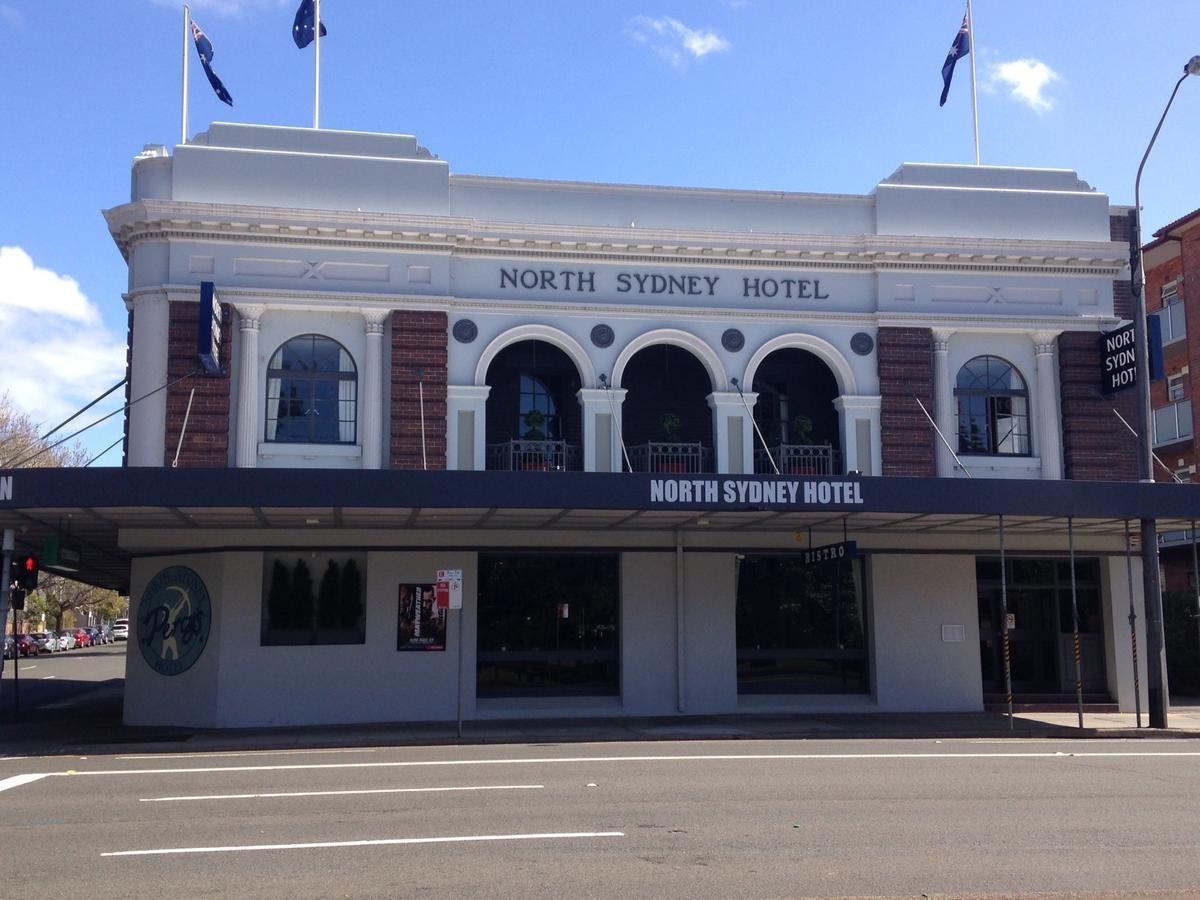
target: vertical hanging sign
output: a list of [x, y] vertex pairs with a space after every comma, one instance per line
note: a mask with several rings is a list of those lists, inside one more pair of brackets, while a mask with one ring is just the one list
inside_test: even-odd
[[204, 281], [200, 286], [200, 299], [197, 326], [197, 351], [199, 362], [205, 373], [210, 376], [221, 376], [220, 358], [221, 340], [221, 305], [215, 301], [215, 291], [213, 282]]

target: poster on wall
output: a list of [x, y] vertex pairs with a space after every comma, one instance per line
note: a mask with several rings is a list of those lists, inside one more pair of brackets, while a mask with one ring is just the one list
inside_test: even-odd
[[446, 610], [437, 607], [435, 584], [403, 584], [399, 585], [397, 651], [444, 651], [446, 646]]

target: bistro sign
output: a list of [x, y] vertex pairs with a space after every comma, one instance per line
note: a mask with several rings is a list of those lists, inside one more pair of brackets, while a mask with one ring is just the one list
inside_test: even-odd
[[769, 505], [791, 507], [855, 506], [864, 504], [860, 481], [829, 479], [769, 479], [657, 478], [650, 481], [649, 498], [650, 505], [669, 504], [702, 504], [713, 508]]
[[[620, 271], [611, 275], [610, 292], [620, 294], [670, 296], [717, 296], [721, 275], [669, 274]], [[597, 293], [597, 271], [591, 270], [510, 267], [499, 269], [499, 286], [501, 290], [549, 291], [572, 293]], [[823, 291], [819, 279], [796, 277], [741, 277], [732, 280], [741, 298], [767, 298], [829, 300], [831, 295]]]

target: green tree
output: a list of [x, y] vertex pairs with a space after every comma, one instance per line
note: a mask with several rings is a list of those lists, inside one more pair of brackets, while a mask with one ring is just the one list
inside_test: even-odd
[[321, 580], [317, 598], [317, 618], [319, 626], [323, 629], [329, 629], [334, 628], [338, 625], [340, 617], [340, 570], [337, 561], [330, 559]]
[[341, 605], [341, 626], [346, 627], [353, 627], [359, 625], [363, 612], [361, 574], [355, 561], [352, 557], [346, 563], [342, 570], [341, 589], [340, 593]]
[[49, 468], [76, 467], [85, 465], [89, 458], [86, 449], [78, 443], [64, 444], [51, 448], [52, 444], [64, 435], [53, 435], [49, 441], [39, 437], [39, 426], [32, 421], [29, 416], [19, 410], [7, 391], [0, 395], [0, 469], [19, 468]]
[[298, 630], [306, 630], [312, 627], [314, 606], [313, 583], [310, 571], [303, 559], [297, 559], [292, 575], [291, 586], [291, 628]]
[[285, 564], [281, 560], [276, 560], [273, 565], [270, 586], [268, 596], [268, 627], [272, 629], [280, 629], [289, 627], [291, 623], [291, 605], [290, 601], [291, 589], [290, 574]]

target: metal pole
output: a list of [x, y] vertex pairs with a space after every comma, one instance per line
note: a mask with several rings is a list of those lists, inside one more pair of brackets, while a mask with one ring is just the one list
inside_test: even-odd
[[675, 588], [676, 598], [676, 670], [677, 692], [677, 710], [682, 714], [685, 710], [685, 651], [684, 628], [684, 562], [682, 533], [680, 529], [675, 530], [676, 543]]
[[14, 655], [14, 712], [19, 712], [20, 705], [19, 700], [19, 663], [20, 653], [18, 641], [19, 618], [18, 611], [14, 606], [12, 611], [13, 621]]
[[1006, 562], [1004, 535], [1004, 516], [999, 515], [999, 532], [1001, 575], [1002, 649], [1008, 715], [1010, 731], [1014, 729], [1013, 706], [1013, 695], [1011, 673], [1010, 641], [1009, 637], [1007, 593]]
[[1071, 597], [1075, 675], [1076, 679], [1075, 684], [1078, 714], [1078, 724], [1081, 729], [1084, 727], [1081, 664], [1081, 654], [1077, 597], [1077, 585], [1075, 555], [1075, 549], [1073, 537], [1073, 516], [1068, 518], [1069, 560], [1071, 575]]
[[188, 136], [188, 98], [189, 66], [188, 47], [190, 35], [190, 8], [186, 3], [183, 7], [182, 78], [181, 131], [181, 144], [186, 144]]
[[313, 129], [319, 129], [320, 91], [320, 0], [315, 0], [314, 17], [314, 98]]
[[459, 607], [457, 619], [458, 629], [458, 667], [457, 694], [457, 736], [461, 741], [463, 734], [462, 705], [463, 683], [463, 670], [464, 666], [463, 653], [464, 639], [463, 635], [464, 625], [463, 609]]
[[971, 0], [967, 0], [967, 17], [969, 52], [971, 68], [971, 88], [974, 135], [975, 165], [979, 166], [981, 162], [977, 102], [976, 73], [976, 65], [975, 60], [976, 54], [973, 12]]
[[1198, 559], [1196, 525], [1196, 521], [1192, 519], [1191, 524], [1192, 570], [1195, 591], [1196, 605], [1196, 611], [1195, 616], [1197, 624], [1198, 634], [1198, 638], [1200, 638], [1200, 566], [1198, 566]]
[[[3, 533], [2, 554], [0, 558], [0, 642], [5, 638], [2, 632], [9, 604], [11, 581], [11, 563], [12, 555], [15, 545], [15, 529], [5, 529]], [[0, 674], [3, 674], [3, 653], [0, 651]]]
[[1128, 518], [1125, 522], [1125, 554], [1126, 558], [1129, 600], [1129, 612], [1128, 619], [1130, 627], [1135, 696], [1136, 727], [1142, 728], [1142, 717], [1140, 687], [1140, 677], [1136, 628], [1136, 614], [1134, 600], [1134, 586], [1132, 570], [1132, 543]]
[[423, 393], [423, 381], [419, 381], [419, 408], [421, 424], [422, 469], [427, 471], [426, 429], [425, 420], [425, 411]]
[[[1137, 376], [1137, 397], [1140, 428], [1142, 435], [1139, 457], [1139, 480], [1144, 483], [1153, 483], [1151, 435], [1151, 418], [1147, 330], [1146, 326], [1145, 281], [1142, 256], [1140, 184], [1144, 168], [1179, 89], [1189, 75], [1200, 74], [1200, 56], [1193, 56], [1186, 65], [1170, 96], [1139, 165], [1135, 181], [1135, 205], [1130, 214], [1133, 228], [1133, 240], [1131, 250], [1131, 289], [1133, 294]], [[1168, 690], [1157, 545], [1156, 520], [1145, 516], [1141, 521], [1141, 528], [1144, 602], [1146, 611], [1148, 690], [1150, 726], [1157, 728], [1168, 728]]]
[[771, 464], [774, 474], [778, 475], [782, 474], [771, 452], [749, 405], [745, 398], [740, 384], [738, 379], [735, 377], [730, 380], [737, 391], [755, 432], [757, 435]]

